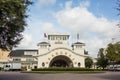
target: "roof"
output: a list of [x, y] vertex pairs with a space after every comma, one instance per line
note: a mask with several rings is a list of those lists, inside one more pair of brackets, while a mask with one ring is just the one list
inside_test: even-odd
[[48, 34], [48, 36], [53, 36], [60, 35], [64, 35], [67, 36], [65, 35], [69, 36], [70, 35], [66, 33], [62, 34], [64, 33], [50, 33], [52, 34]]
[[80, 42], [76, 42], [72, 44], [72, 46], [75, 45], [81, 45], [85, 46], [85, 43]]
[[24, 55], [24, 52], [27, 51], [34, 51], [38, 52], [38, 50], [14, 50], [10, 52], [9, 55], [9, 56], [16, 57], [23, 57], [23, 56], [27, 57], [31, 57], [33, 55]]
[[81, 42], [75, 42], [77, 43], [73, 43], [76, 44], [85, 44]]
[[41, 42], [39, 43], [37, 44], [39, 45], [44, 44], [47, 45], [51, 45], [47, 42]]
[[76, 42], [72, 44], [72, 48], [74, 45], [80, 45], [85, 46], [85, 43], [80, 42]]
[[39, 42], [41, 43], [37, 43], [40, 44], [50, 44], [47, 42]]

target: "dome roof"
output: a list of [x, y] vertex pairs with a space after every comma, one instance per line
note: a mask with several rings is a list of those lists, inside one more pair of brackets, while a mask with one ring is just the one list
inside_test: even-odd
[[80, 42], [76, 42], [73, 44], [85, 44], [81, 42]]
[[72, 44], [72, 46], [75, 45], [80, 45], [85, 46], [85, 43], [80, 42], [76, 42]]
[[51, 45], [47, 42], [41, 42], [39, 43], [37, 44], [39, 45]]

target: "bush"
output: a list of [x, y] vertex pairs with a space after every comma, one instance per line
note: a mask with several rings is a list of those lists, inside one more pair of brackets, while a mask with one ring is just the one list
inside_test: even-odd
[[40, 68], [38, 69], [32, 69], [32, 71], [103, 71], [100, 69], [93, 69], [81, 68]]

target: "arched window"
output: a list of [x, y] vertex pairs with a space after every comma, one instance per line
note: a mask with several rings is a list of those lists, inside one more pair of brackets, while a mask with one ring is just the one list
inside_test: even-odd
[[42, 64], [43, 68], [45, 65], [44, 61]]
[[80, 68], [81, 65], [79, 61], [78, 65]]

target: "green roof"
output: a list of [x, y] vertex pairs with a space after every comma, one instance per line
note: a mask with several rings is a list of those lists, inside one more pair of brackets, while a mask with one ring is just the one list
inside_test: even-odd
[[24, 52], [27, 51], [34, 51], [38, 53], [38, 50], [14, 50], [10, 52], [9, 55], [9, 56], [16, 57], [29, 57], [33, 55], [24, 55]]

